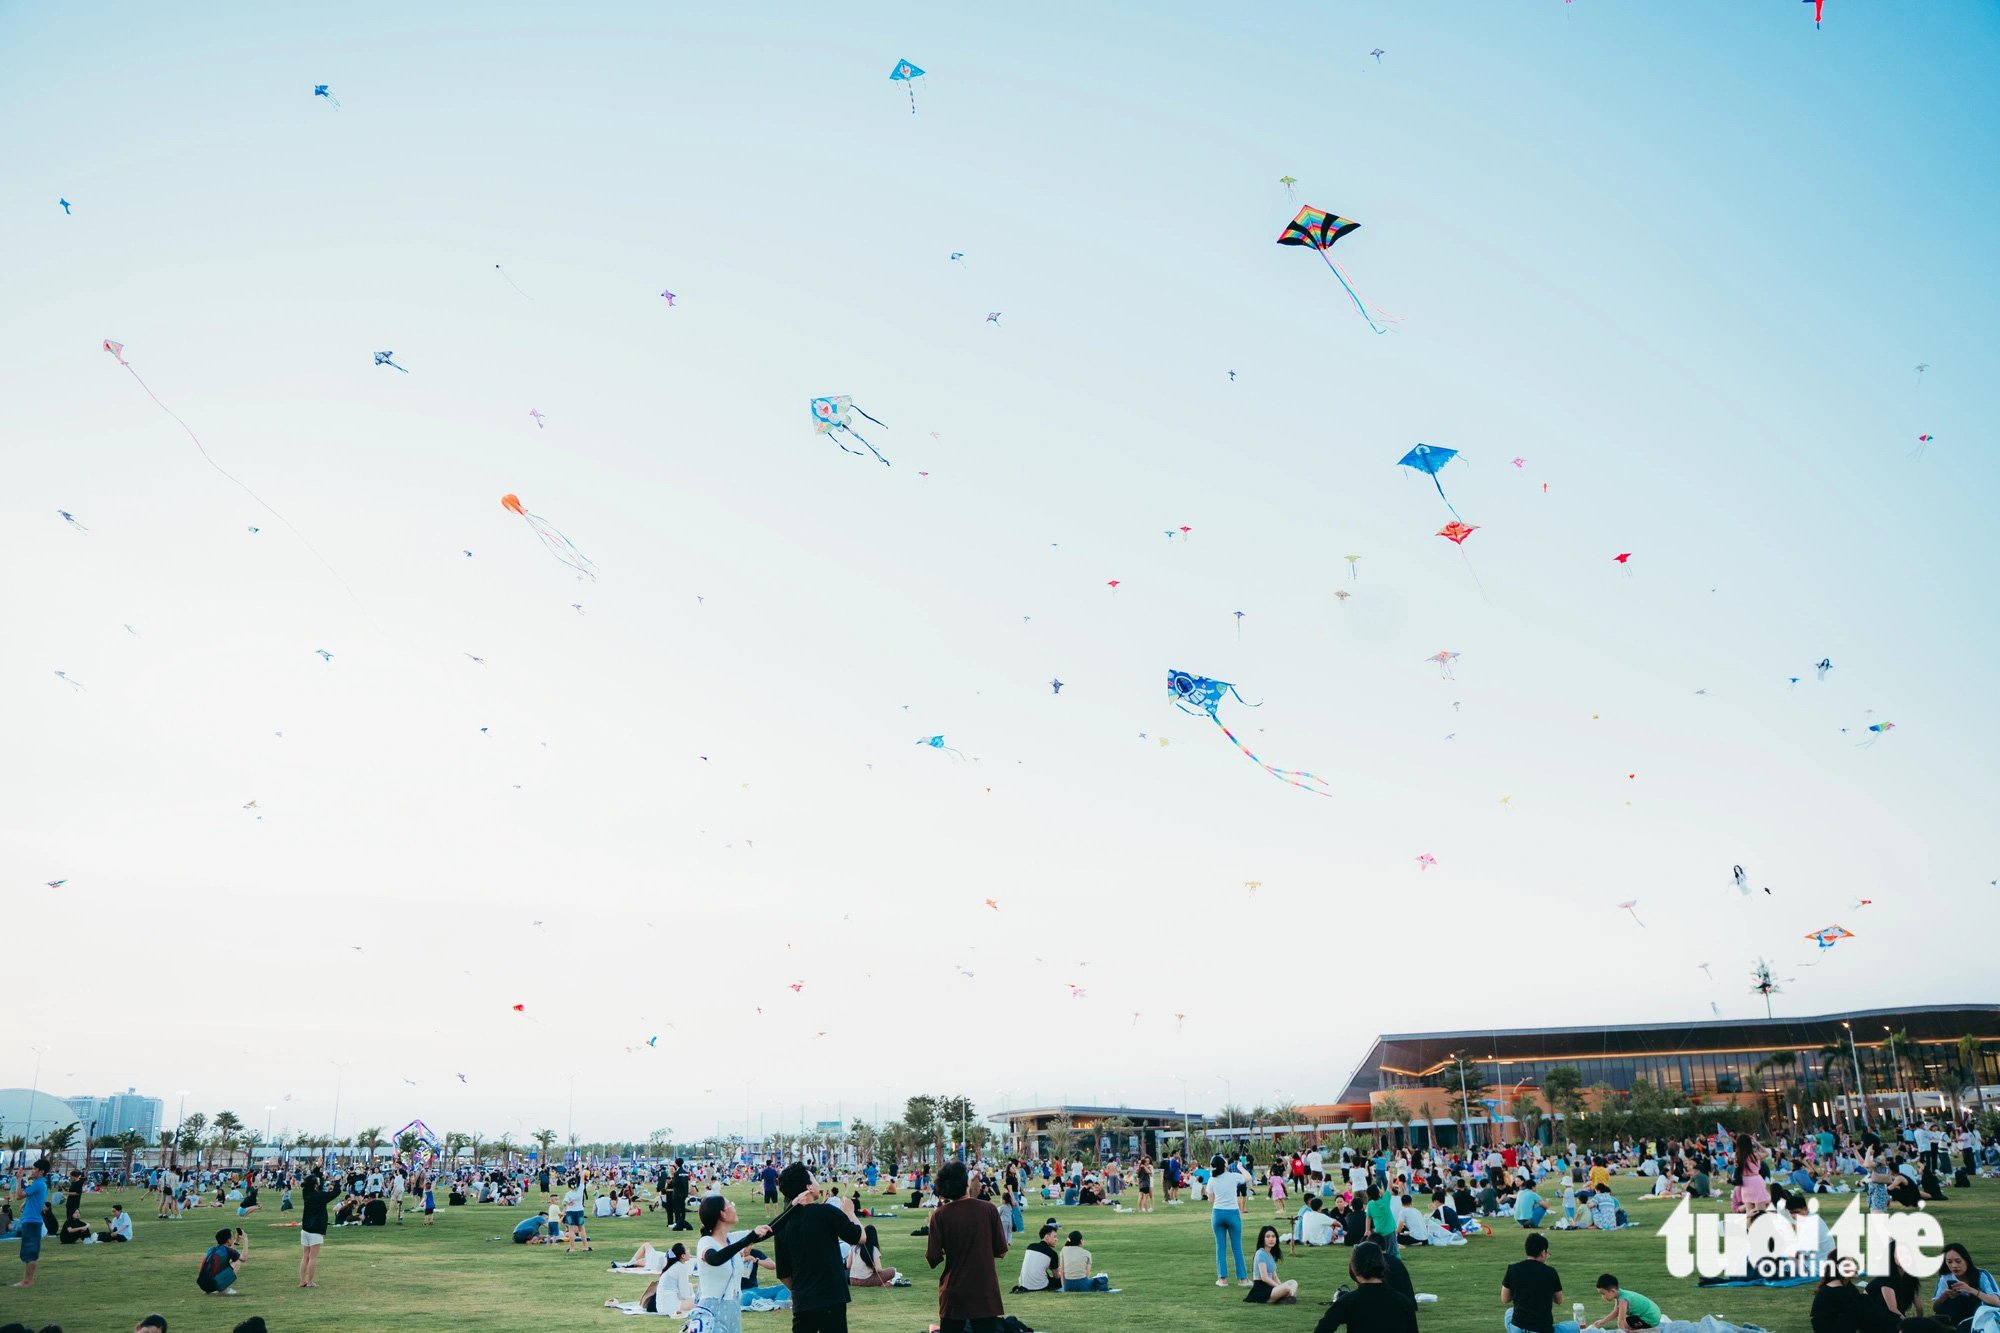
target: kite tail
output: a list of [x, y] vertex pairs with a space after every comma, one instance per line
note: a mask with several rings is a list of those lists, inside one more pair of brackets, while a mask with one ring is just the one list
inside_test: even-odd
[[[884, 457], [876, 450], [874, 446], [863, 437], [860, 436], [847, 427], [840, 427], [842, 431], [863, 444], [875, 458], [885, 466], [890, 466], [889, 460]], [[849, 449], [845, 450], [857, 456], [862, 456], [856, 451]], [[872, 421], [874, 418], [868, 418]], [[882, 424], [878, 422], [877, 424]]]
[[1432, 472], [1434, 484], [1441, 498], [1446, 504], [1449, 511], [1453, 513], [1454, 517], [1463, 522], [1462, 516], [1459, 515], [1443, 491], [1436, 473]]
[[187, 434], [204, 460], [215, 471], [240, 489], [280, 522], [335, 579], [371, 624], [375, 623], [353, 588], [336, 569], [288, 519], [243, 482], [218, 464], [208, 453], [196, 433], [154, 393], [132, 365], [120, 358], [119, 362], [140, 386], [147, 396]]
[[[1371, 302], [1367, 302], [1368, 307], [1386, 324], [1399, 324], [1404, 322], [1404, 317], [1395, 316], [1375, 305]], [[1329, 254], [1327, 259], [1334, 269], [1337, 275], [1346, 281], [1345, 271], [1336, 262], [1331, 260]], [[1351, 282], [1348, 289], [1352, 291]]]
[[1261, 700], [1257, 703], [1251, 703], [1250, 701], [1244, 700], [1233, 684], [1229, 688], [1232, 696], [1239, 702], [1251, 707], [1261, 707]]
[[1461, 557], [1481, 594], [1483, 600], [1490, 604], [1490, 600], [1476, 571], [1471, 564], [1468, 556], [1461, 544], [1460, 549]]
[[1267, 773], [1284, 782], [1317, 795], [1331, 797], [1331, 792], [1322, 789], [1328, 785], [1323, 779], [1302, 770], [1285, 770], [1269, 764], [1259, 758], [1216, 717], [1215, 723], [1237, 748]]
[[1341, 284], [1373, 332], [1379, 335], [1387, 331], [1376, 324], [1367, 307], [1332, 260], [1325, 250], [1320, 250], [1322, 257], [1326, 262], [1330, 270]]
[[849, 405], [853, 411], [862, 416], [867, 420], [886, 429], [886, 424], [873, 417], [862, 409], [849, 403]]
[[531, 526], [548, 550], [560, 561], [594, 582], [596, 578], [594, 564], [585, 556], [562, 534], [538, 516], [530, 514], [525, 516]]

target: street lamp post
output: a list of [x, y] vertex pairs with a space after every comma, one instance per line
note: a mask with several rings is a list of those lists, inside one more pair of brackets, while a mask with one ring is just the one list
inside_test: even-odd
[[1862, 1080], [1861, 1068], [1858, 1061], [1858, 1054], [1850, 1022], [1843, 1021], [1841, 1025], [1846, 1031], [1850, 1042], [1850, 1053], [1856, 1080], [1856, 1093], [1859, 1100], [1862, 1123], [1864, 1130], [1870, 1127], [1867, 1111], [1867, 1096]]
[[344, 1077], [345, 1062], [329, 1061], [337, 1069], [336, 1091], [333, 1108], [332, 1123], [329, 1137], [333, 1142], [329, 1148], [329, 1152], [338, 1152], [338, 1115], [342, 1088]]
[[1225, 1077], [1217, 1076], [1225, 1084], [1225, 1106], [1229, 1113], [1229, 1123], [1232, 1145], [1234, 1144], [1234, 1118], [1233, 1087], [1230, 1080]]
[[170, 1150], [173, 1166], [178, 1167], [178, 1155], [182, 1126], [184, 1122], [185, 1100], [189, 1090], [178, 1090], [179, 1103], [177, 1113], [176, 1125]]
[[1190, 1096], [1187, 1078], [1178, 1076], [1176, 1080], [1183, 1088], [1182, 1105], [1184, 1123], [1182, 1153], [1191, 1157], [1191, 1113], [1189, 1109]]
[[35, 1146], [33, 1142], [35, 1119], [35, 1111], [39, 1087], [39, 1065], [48, 1048], [40, 1046], [34, 1046], [30, 1048], [35, 1054], [34, 1072], [31, 1084], [31, 1093], [29, 1102], [28, 1117], [25, 1133], [30, 1141], [30, 1147]]
[[1885, 1024], [1883, 1029], [1888, 1038], [1892, 1074], [1900, 1108], [1906, 1124], [1912, 1113], [1913, 1107], [1905, 1091], [1895, 1048], [1895, 1033]]
[[1469, 1137], [1469, 1096], [1465, 1074], [1465, 1067], [1462, 1054], [1454, 1053], [1453, 1058], [1458, 1067], [1461, 1085], [1462, 1117], [1461, 1151], [1466, 1150]]

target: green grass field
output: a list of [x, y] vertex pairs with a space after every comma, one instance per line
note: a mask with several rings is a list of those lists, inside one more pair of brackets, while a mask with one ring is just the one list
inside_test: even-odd
[[[546, 1333], [550, 1328], [625, 1327], [629, 1318], [601, 1308], [606, 1298], [636, 1299], [646, 1280], [605, 1271], [644, 1240], [673, 1240], [656, 1218], [592, 1221], [593, 1254], [564, 1255], [560, 1247], [519, 1247], [504, 1238], [529, 1208], [441, 1207], [433, 1229], [413, 1215], [402, 1227], [334, 1229], [324, 1250], [317, 1291], [297, 1288], [298, 1232], [269, 1225], [281, 1216], [263, 1211], [247, 1220], [251, 1246], [237, 1298], [205, 1297], [193, 1285], [198, 1259], [218, 1226], [234, 1222], [233, 1212], [197, 1209], [180, 1222], [155, 1222], [152, 1197], [111, 1194], [90, 1198], [86, 1215], [97, 1219], [119, 1200], [135, 1212], [136, 1242], [128, 1246], [45, 1246], [38, 1281], [29, 1291], [0, 1287], [0, 1323], [60, 1324], [67, 1333], [125, 1333], [147, 1312], [167, 1314], [174, 1333], [225, 1333], [240, 1319], [259, 1313], [276, 1333], [315, 1333], [319, 1330], [474, 1328], [491, 1333]], [[1281, 1273], [1302, 1282], [1299, 1306], [1245, 1306], [1240, 1289], [1213, 1286], [1213, 1250], [1206, 1206], [1189, 1204], [1142, 1217], [1094, 1208], [1029, 1210], [1030, 1230], [1053, 1213], [1065, 1230], [1075, 1227], [1123, 1294], [1010, 1296], [1008, 1309], [1038, 1329], [1059, 1333], [1151, 1332], [1198, 1313], [1207, 1328], [1308, 1330], [1345, 1276], [1345, 1248], [1303, 1252], [1281, 1264]], [[1711, 1313], [1786, 1333], [1803, 1332], [1811, 1290], [1697, 1290], [1666, 1275], [1663, 1242], [1652, 1234], [1662, 1205], [1631, 1206], [1641, 1227], [1616, 1234], [1548, 1232], [1569, 1300], [1585, 1300], [1594, 1319], [1604, 1311], [1591, 1289], [1596, 1275], [1608, 1269], [1679, 1319]], [[1500, 1273], [1521, 1254], [1522, 1230], [1505, 1221], [1495, 1234], [1446, 1251], [1405, 1250], [1416, 1288], [1441, 1298], [1418, 1311], [1424, 1328], [1457, 1333], [1498, 1333]], [[908, 1214], [878, 1222], [887, 1260], [913, 1278], [912, 1288], [857, 1290], [850, 1318], [856, 1333], [918, 1333], [935, 1318], [936, 1280], [922, 1265], [922, 1240], [908, 1235], [922, 1218]], [[1963, 1241], [1982, 1264], [2000, 1264], [2000, 1186], [1986, 1181], [1934, 1207], [1947, 1239]], [[746, 1330], [775, 1333], [789, 1328], [789, 1315], [745, 1313]], [[12, 1244], [0, 1248], [0, 1283], [18, 1281], [19, 1267]], [[1269, 1217], [1270, 1205], [1253, 1200], [1245, 1215], [1250, 1234]], [[763, 1207], [736, 1193], [746, 1226], [763, 1219]], [[1002, 1261], [1002, 1288], [1012, 1285], [1019, 1261]]]

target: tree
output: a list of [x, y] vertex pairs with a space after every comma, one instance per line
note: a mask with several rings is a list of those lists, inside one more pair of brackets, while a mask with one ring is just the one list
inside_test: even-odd
[[1218, 1118], [1222, 1120], [1227, 1127], [1233, 1130], [1242, 1127], [1249, 1122], [1249, 1113], [1233, 1103], [1224, 1105], [1218, 1113]]
[[195, 1153], [201, 1147], [203, 1134], [207, 1126], [207, 1118], [203, 1113], [197, 1112], [187, 1116], [181, 1121], [176, 1146], [177, 1153]]
[[79, 1129], [75, 1121], [54, 1128], [45, 1134], [39, 1146], [46, 1153], [52, 1156], [60, 1156], [68, 1153], [75, 1145]]
[[376, 1151], [387, 1141], [384, 1128], [379, 1126], [372, 1126], [361, 1129], [354, 1137], [354, 1146], [362, 1153], [365, 1163], [372, 1166]]
[[413, 1158], [422, 1144], [422, 1138], [414, 1131], [406, 1131], [396, 1137], [395, 1145], [399, 1160], [406, 1158]]
[[532, 1137], [538, 1147], [542, 1163], [546, 1165], [550, 1162], [553, 1147], [558, 1137], [554, 1130], [546, 1128], [541, 1128]]
[[1551, 1067], [1542, 1078], [1542, 1091], [1552, 1112], [1559, 1117], [1572, 1120], [1581, 1113], [1583, 1106], [1581, 1075], [1575, 1065], [1561, 1064]]
[[[1378, 1125], [1387, 1121], [1399, 1126], [1406, 1140], [1408, 1127], [1414, 1118], [1408, 1107], [1397, 1094], [1391, 1092], [1381, 1096], [1375, 1101], [1373, 1118]], [[1392, 1138], [1391, 1146], [1401, 1146]]]
[[874, 1158], [878, 1137], [877, 1130], [858, 1116], [852, 1122], [849, 1128], [849, 1139], [853, 1146], [858, 1160], [864, 1164]]
[[218, 1112], [209, 1126], [210, 1137], [216, 1150], [223, 1153], [225, 1164], [232, 1159], [236, 1141], [243, 1128], [243, 1123], [237, 1115], [229, 1110], [225, 1109]]
[[493, 1141], [491, 1146], [494, 1153], [498, 1154], [503, 1166], [511, 1162], [511, 1158], [517, 1150], [517, 1146], [513, 1141], [510, 1133], [504, 1133]]
[[1298, 1128], [1306, 1119], [1302, 1108], [1297, 1104], [1288, 1100], [1282, 1100], [1275, 1103], [1270, 1110], [1272, 1126], [1287, 1137], [1296, 1138], [1299, 1132]]
[[1979, 1110], [1983, 1114], [1986, 1108], [1983, 1092], [1983, 1079], [1980, 1071], [1982, 1043], [1978, 1037], [1968, 1034], [1960, 1037], [1957, 1042], [1957, 1050], [1961, 1073], [1966, 1082], [1974, 1091]]
[[1540, 1128], [1544, 1117], [1541, 1103], [1535, 1092], [1530, 1089], [1516, 1095], [1508, 1109], [1520, 1128], [1525, 1141], [1531, 1143], [1538, 1142]]
[[1046, 1131], [1050, 1154], [1056, 1158], [1066, 1158], [1070, 1156], [1075, 1134], [1074, 1122], [1071, 1116], [1065, 1112], [1057, 1115], [1052, 1119]]
[[160, 1154], [160, 1165], [164, 1167], [167, 1163], [169, 1154], [174, 1150], [175, 1136], [173, 1131], [162, 1129], [156, 1133], [156, 1145]]

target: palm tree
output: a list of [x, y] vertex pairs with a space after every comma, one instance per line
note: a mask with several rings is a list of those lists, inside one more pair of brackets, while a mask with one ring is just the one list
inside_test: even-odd
[[1075, 1132], [1074, 1121], [1066, 1112], [1056, 1116], [1051, 1120], [1045, 1133], [1048, 1140], [1051, 1154], [1057, 1158], [1069, 1158]]
[[169, 1156], [173, 1151], [175, 1142], [175, 1136], [172, 1130], [163, 1129], [156, 1132], [156, 1146], [160, 1154], [159, 1163], [163, 1168], [168, 1164]]
[[44, 1136], [39, 1146], [46, 1153], [52, 1156], [60, 1156], [66, 1154], [75, 1145], [78, 1133], [78, 1126], [74, 1121], [52, 1129]]
[[1523, 1091], [1513, 1099], [1509, 1111], [1520, 1126], [1525, 1139], [1531, 1143], [1539, 1141], [1539, 1131], [1543, 1118], [1541, 1103], [1533, 1089]]
[[[201, 1147], [203, 1134], [207, 1125], [207, 1118], [203, 1113], [197, 1112], [186, 1116], [181, 1122], [176, 1147], [177, 1153], [195, 1154]], [[198, 1157], [197, 1166], [203, 1165]]]
[[[1391, 1092], [1381, 1096], [1375, 1103], [1373, 1117], [1378, 1126], [1385, 1120], [1400, 1126], [1406, 1137], [1408, 1127], [1413, 1118], [1407, 1106], [1397, 1094]], [[1400, 1146], [1395, 1141], [1392, 1134], [1391, 1146]]]
[[1289, 1100], [1281, 1100], [1273, 1105], [1270, 1112], [1274, 1126], [1286, 1135], [1296, 1135], [1301, 1132], [1299, 1127], [1305, 1119], [1304, 1113], [1299, 1105]]
[[241, 1120], [231, 1111], [225, 1109], [218, 1112], [209, 1126], [209, 1132], [215, 1148], [225, 1153], [225, 1165], [232, 1159], [236, 1138], [243, 1128]]
[[504, 1133], [490, 1144], [494, 1153], [498, 1155], [503, 1166], [509, 1164], [518, 1147], [513, 1141], [510, 1133]]
[[533, 1140], [538, 1146], [542, 1163], [546, 1164], [550, 1162], [552, 1150], [558, 1136], [552, 1129], [541, 1128], [532, 1136]]
[[369, 1126], [356, 1133], [353, 1140], [355, 1147], [362, 1153], [366, 1166], [373, 1167], [376, 1150], [386, 1142], [385, 1129], [379, 1126]]
[[1973, 1089], [1981, 1115], [1985, 1112], [1983, 1081], [1980, 1071], [1982, 1043], [1978, 1037], [1968, 1034], [1960, 1037], [1957, 1042], [1957, 1050], [1962, 1075]]
[[7, 1163], [11, 1168], [18, 1160], [19, 1154], [26, 1149], [28, 1141], [25, 1135], [18, 1133], [7, 1137], [4, 1141], [0, 1141], [0, 1146], [4, 1146], [7, 1153]]

